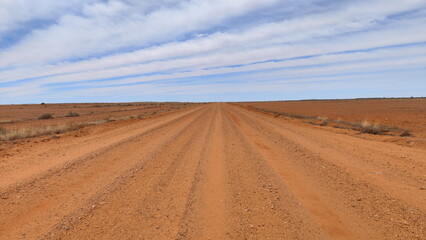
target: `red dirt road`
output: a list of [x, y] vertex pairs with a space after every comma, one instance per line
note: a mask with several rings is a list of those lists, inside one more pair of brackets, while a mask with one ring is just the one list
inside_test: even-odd
[[54, 138], [20, 143], [0, 151], [0, 239], [393, 239], [426, 239], [426, 150], [360, 138], [328, 131], [249, 110], [236, 105], [216, 103], [196, 106], [143, 120], [133, 119], [89, 127]]

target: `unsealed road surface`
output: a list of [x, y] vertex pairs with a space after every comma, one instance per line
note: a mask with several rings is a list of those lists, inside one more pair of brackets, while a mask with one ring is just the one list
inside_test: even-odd
[[62, 135], [59, 139], [48, 139], [21, 145], [5, 150], [0, 159], [0, 239], [239, 239], [426, 239], [426, 151], [340, 134], [251, 111], [232, 104], [217, 103], [198, 106], [143, 120], [129, 120], [91, 127]]

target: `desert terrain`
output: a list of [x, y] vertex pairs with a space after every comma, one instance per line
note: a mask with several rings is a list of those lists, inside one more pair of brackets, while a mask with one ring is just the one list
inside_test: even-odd
[[[426, 103], [425, 99], [372, 99], [362, 100], [224, 103], [189, 104], [171, 103], [96, 106], [92, 104], [26, 105], [0, 106], [0, 118], [3, 134], [17, 129], [111, 119], [62, 132], [0, 141], [0, 239], [228, 239], [426, 239]], [[367, 126], [364, 121], [370, 121], [376, 132], [363, 131]], [[52, 113], [53, 119], [37, 119], [43, 113]], [[65, 116], [71, 111], [80, 114], [74, 117]]]
[[[378, 134], [358, 136], [364, 138], [373, 138], [377, 140], [391, 142], [421, 148], [426, 148], [426, 98], [405, 98], [383, 99], [376, 99], [325, 100], [284, 101], [276, 102], [254, 102], [238, 103], [239, 105], [253, 110], [271, 114], [277, 117], [283, 117], [290, 121], [296, 121], [313, 125], [325, 125], [329, 130], [346, 134], [359, 135], [362, 130], [362, 123], [365, 122], [373, 127], [376, 125], [379, 129]], [[411, 138], [400, 138], [405, 132]]]

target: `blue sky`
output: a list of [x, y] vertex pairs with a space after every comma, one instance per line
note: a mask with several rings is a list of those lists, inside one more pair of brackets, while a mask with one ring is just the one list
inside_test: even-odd
[[426, 0], [356, 0], [348, 1], [326, 0], [145, 0], [69, 0], [65, 1], [49, 0], [0, 0], [0, 104], [54, 102], [115, 102], [138, 101], [239, 101], [347, 98], [368, 97], [397, 97], [426, 96]]

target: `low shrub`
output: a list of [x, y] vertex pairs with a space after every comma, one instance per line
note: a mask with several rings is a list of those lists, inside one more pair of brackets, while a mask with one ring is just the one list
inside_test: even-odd
[[67, 117], [76, 117], [80, 116], [78, 113], [70, 111], [66, 116]]
[[411, 136], [411, 132], [410, 134], [409, 130], [406, 129], [404, 130], [403, 131], [400, 135], [402, 137], [404, 137]]
[[320, 126], [324, 126], [328, 125], [328, 118], [326, 117], [318, 117], [318, 119], [320, 122], [319, 126], [320, 124]]
[[379, 134], [385, 131], [376, 121], [376, 123], [372, 123], [366, 120], [365, 120], [361, 123], [361, 127], [360, 130], [362, 133]]
[[48, 113], [45, 113], [41, 115], [37, 118], [41, 120], [44, 119], [53, 119], [53, 118], [52, 114]]

